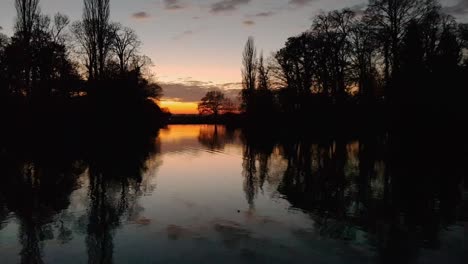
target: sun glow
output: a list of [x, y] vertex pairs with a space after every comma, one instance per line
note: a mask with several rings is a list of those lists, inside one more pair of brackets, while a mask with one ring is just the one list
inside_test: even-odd
[[182, 102], [170, 100], [161, 100], [160, 103], [160, 107], [169, 109], [169, 111], [173, 114], [198, 114], [198, 102]]

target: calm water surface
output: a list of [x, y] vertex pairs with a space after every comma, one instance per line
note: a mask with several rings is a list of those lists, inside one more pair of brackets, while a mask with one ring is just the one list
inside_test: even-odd
[[[378, 137], [308, 140], [274, 140], [267, 136], [257, 137], [221, 126], [174, 126], [162, 130], [150, 142], [124, 143], [115, 137], [104, 147], [97, 146], [92, 155], [72, 155], [56, 160], [26, 158], [3, 154], [0, 165], [3, 181], [0, 191], [0, 263], [379, 263], [466, 263], [468, 226], [466, 216], [467, 191], [463, 181], [463, 164], [455, 164], [449, 169], [438, 170], [437, 166], [421, 169], [440, 159], [420, 161], [389, 156], [389, 144], [385, 135]], [[404, 179], [413, 174], [411, 180]]]

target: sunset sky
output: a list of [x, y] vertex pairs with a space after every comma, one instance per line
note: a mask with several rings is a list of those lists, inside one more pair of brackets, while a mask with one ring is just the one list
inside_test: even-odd
[[[254, 36], [258, 47], [266, 56], [279, 49], [289, 37], [307, 30], [311, 24], [311, 18], [319, 12], [348, 7], [355, 10], [361, 10], [368, 0], [191, 0], [111, 0], [111, 19], [124, 25], [134, 28], [143, 42], [142, 52], [151, 58], [155, 64], [154, 72], [165, 93], [162, 106], [167, 107], [174, 113], [196, 113], [196, 102], [210, 89], [223, 89], [231, 97], [236, 97], [240, 84], [241, 53], [248, 36]], [[82, 7], [82, 0], [41, 0], [41, 9], [43, 13], [52, 15], [57, 12], [65, 13], [73, 21], [81, 19]], [[11, 35], [15, 15], [14, 0], [0, 0], [0, 25], [4, 34]], [[468, 21], [468, 0], [442, 0], [446, 10], [462, 21]]]

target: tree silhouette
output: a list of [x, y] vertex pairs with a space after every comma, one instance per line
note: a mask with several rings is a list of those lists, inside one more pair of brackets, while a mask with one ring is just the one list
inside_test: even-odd
[[[247, 85], [250, 79], [245, 75], [250, 56], [254, 48], [253, 41], [249, 39], [244, 52], [243, 69], [243, 110], [253, 119], [275, 113], [279, 109], [284, 116], [305, 116], [315, 114], [315, 118], [327, 122], [336, 118], [339, 123], [346, 123], [343, 119], [349, 109], [358, 119], [368, 117], [372, 115], [384, 117], [387, 110], [389, 115], [403, 117], [403, 112], [415, 112], [408, 107], [411, 104], [424, 104], [426, 110], [432, 106], [451, 105], [452, 113], [461, 112], [455, 105], [463, 105], [458, 99], [464, 96], [460, 84], [466, 83], [466, 78], [462, 77], [468, 68], [467, 53], [462, 51], [468, 46], [466, 25], [458, 24], [453, 17], [445, 14], [437, 0], [372, 0], [363, 14], [358, 15], [350, 9], [337, 10], [319, 14], [314, 18], [310, 29], [296, 36], [290, 37], [282, 48], [274, 54], [274, 59], [266, 69], [262, 64], [263, 58], [254, 66], [257, 73], [257, 87]], [[266, 96], [261, 93], [268, 81], [276, 90]], [[274, 106], [262, 112], [269, 104], [262, 100], [270, 95]], [[441, 87], [451, 87], [457, 91], [458, 96], [453, 96], [447, 89]], [[372, 114], [368, 113], [378, 109], [383, 112]]]
[[276, 53], [275, 58], [278, 65], [275, 76], [279, 80], [283, 88], [280, 95], [280, 100], [283, 110], [288, 113], [300, 112], [304, 105], [304, 100], [311, 92], [313, 81], [313, 75], [315, 68], [314, 46], [316, 43], [313, 37], [308, 31], [298, 36], [289, 38], [285, 45], [286, 46]]
[[375, 66], [376, 65], [375, 61], [376, 59], [375, 55], [378, 49], [375, 35], [369, 21], [365, 19], [361, 21], [355, 21], [351, 27], [350, 37], [351, 53], [351, 80], [357, 84], [359, 91], [359, 95], [363, 100], [368, 102], [374, 100], [376, 95], [378, 72]]
[[112, 46], [114, 52], [117, 56], [120, 68], [120, 73], [122, 74], [128, 71], [132, 59], [134, 59], [137, 54], [139, 47], [141, 44], [134, 30], [130, 28], [124, 27], [117, 25], [116, 32], [113, 45]]
[[200, 103], [198, 105], [198, 110], [201, 115], [211, 115], [218, 116], [220, 112], [224, 110], [224, 105], [226, 101], [225, 95], [222, 92], [218, 91], [210, 91], [202, 98]]
[[330, 93], [339, 101], [343, 101], [346, 95], [346, 91], [349, 73], [348, 71], [350, 62], [350, 49], [351, 47], [349, 39], [354, 21], [355, 13], [348, 9], [344, 9], [343, 11], [333, 11], [327, 14], [321, 14], [313, 21], [312, 29], [320, 41], [324, 52], [319, 52], [319, 56], [325, 56], [329, 59], [324, 59], [329, 65], [317, 64], [318, 69], [322, 67], [329, 70]]
[[[384, 61], [384, 77], [387, 84], [392, 80], [394, 73], [398, 71], [400, 64], [400, 55], [401, 43], [409, 24], [413, 21], [418, 21], [422, 19], [434, 9], [438, 6], [437, 2], [432, 0], [373, 0], [369, 2], [369, 6], [366, 12], [366, 16], [369, 16], [369, 21], [372, 21], [382, 45]], [[388, 96], [389, 91], [387, 91]]]
[[54, 20], [53, 18], [54, 23], [52, 28], [51, 30], [51, 34], [54, 42], [64, 45], [66, 41], [66, 37], [64, 32], [70, 23], [70, 21], [69, 17], [63, 14], [59, 13], [58, 13], [54, 15]]
[[242, 107], [246, 112], [250, 112], [249, 108], [251, 108], [253, 103], [252, 96], [254, 92], [256, 87], [257, 69], [257, 56], [256, 49], [253, 37], [249, 37], [245, 45], [243, 54], [242, 65], [242, 84], [243, 88], [242, 93]]
[[110, 0], [84, 0], [83, 18], [81, 22], [74, 23], [72, 30], [82, 49], [86, 56], [86, 66], [88, 73], [88, 79], [93, 80], [98, 80], [105, 76], [106, 63], [109, 57], [109, 53], [113, 43], [116, 29], [114, 25], [110, 23]]
[[270, 82], [270, 70], [265, 64], [264, 60], [263, 51], [260, 56], [257, 65], [258, 63], [258, 74], [257, 78], [258, 82], [257, 87], [259, 90], [269, 90], [271, 85]]
[[56, 15], [53, 24], [51, 18], [39, 13], [38, 1], [17, 1], [15, 3], [17, 10], [17, 22], [16, 31], [13, 37], [3, 45], [3, 50], [4, 80], [10, 85], [7, 94], [19, 96], [25, 96], [31, 99], [46, 98], [52, 95], [69, 96], [71, 92], [77, 85], [80, 79], [74, 64], [71, 60], [67, 49], [63, 32], [68, 23], [68, 18], [60, 14]]
[[31, 79], [32, 55], [30, 50], [33, 30], [36, 23], [37, 25], [39, 14], [39, 0], [15, 0], [15, 6], [17, 15], [16, 22], [16, 26], [17, 38], [19, 46], [21, 50], [22, 58], [23, 59], [22, 64], [24, 69], [22, 75], [23, 76], [18, 76], [24, 83], [26, 89], [25, 93], [31, 94], [31, 89], [30, 85]]
[[9, 41], [6, 35], [5, 35], [0, 32], [0, 99], [0, 105], [4, 105], [3, 104], [2, 100], [6, 99], [8, 94], [7, 81], [7, 67], [5, 59], [5, 50], [7, 46]]

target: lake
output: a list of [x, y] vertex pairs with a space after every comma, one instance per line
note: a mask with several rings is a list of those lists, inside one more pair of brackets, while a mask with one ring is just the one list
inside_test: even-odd
[[152, 137], [132, 142], [120, 135], [92, 145], [92, 150], [84, 150], [77, 144], [62, 146], [54, 153], [38, 148], [26, 152], [2, 150], [0, 157], [1, 184], [0, 191], [0, 263], [393, 263], [466, 263], [468, 247], [468, 195], [466, 165], [456, 152], [439, 153], [445, 145], [429, 141], [409, 145], [405, 140], [387, 133], [368, 135], [290, 137], [276, 136], [211, 125], [171, 125]]

